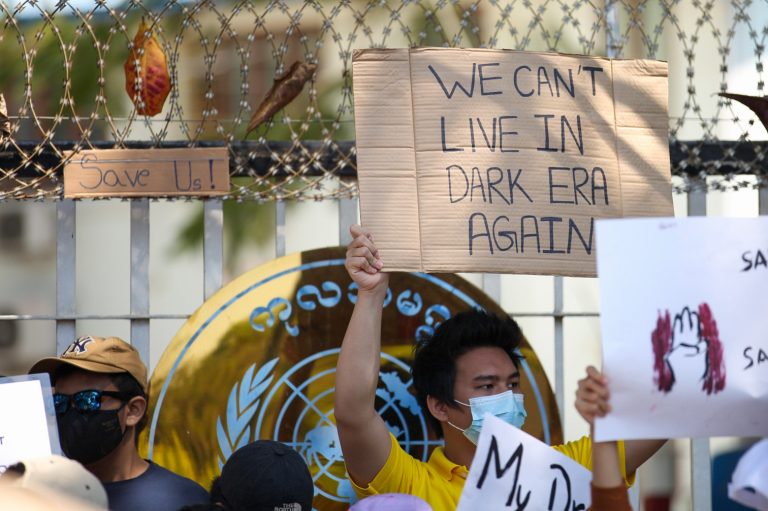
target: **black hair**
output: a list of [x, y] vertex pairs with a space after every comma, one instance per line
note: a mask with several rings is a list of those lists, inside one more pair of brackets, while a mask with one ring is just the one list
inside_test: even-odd
[[[117, 388], [119, 392], [123, 392], [132, 398], [138, 396], [145, 398], [148, 406], [148, 399], [143, 389], [137, 380], [128, 372], [124, 372], [120, 373], [106, 373], [113, 385]], [[145, 408], [144, 414], [134, 428], [136, 439], [148, 422], [147, 407]]]
[[439, 401], [452, 407], [458, 406], [454, 401], [453, 391], [456, 377], [456, 360], [462, 355], [476, 348], [483, 347], [498, 347], [508, 354], [517, 368], [522, 357], [517, 351], [524, 338], [521, 329], [510, 316], [501, 316], [478, 309], [472, 309], [457, 314], [441, 324], [431, 337], [422, 340], [416, 347], [411, 371], [418, 401], [438, 437], [442, 437], [441, 423], [428, 410], [427, 397], [431, 396]]

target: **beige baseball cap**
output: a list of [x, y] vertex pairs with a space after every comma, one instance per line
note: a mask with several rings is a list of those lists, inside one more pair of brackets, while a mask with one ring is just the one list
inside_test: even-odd
[[80, 368], [84, 370], [99, 373], [119, 373], [126, 372], [132, 375], [141, 386], [146, 394], [147, 388], [147, 368], [140, 358], [138, 351], [128, 343], [117, 337], [110, 337], [106, 338], [89, 336], [77, 338], [59, 357], [51, 357], [40, 360], [31, 367], [28, 373], [54, 373], [64, 365], [68, 365]]
[[8, 481], [12, 485], [38, 491], [53, 492], [91, 505], [101, 509], [108, 509], [108, 499], [106, 491], [100, 481], [79, 462], [57, 455], [46, 456], [46, 457], [26, 459], [10, 466], [2, 478], [4, 482]]

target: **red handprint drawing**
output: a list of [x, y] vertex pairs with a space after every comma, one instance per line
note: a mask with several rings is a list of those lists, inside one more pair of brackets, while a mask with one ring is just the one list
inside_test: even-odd
[[720, 340], [717, 324], [707, 303], [701, 303], [696, 312], [686, 307], [672, 318], [669, 311], [659, 312], [656, 327], [651, 334], [651, 339], [654, 356], [654, 383], [660, 391], [667, 393], [671, 391], [676, 382], [675, 365], [692, 365], [702, 367], [701, 389], [709, 395], [724, 390], [726, 382], [726, 374], [723, 345]]

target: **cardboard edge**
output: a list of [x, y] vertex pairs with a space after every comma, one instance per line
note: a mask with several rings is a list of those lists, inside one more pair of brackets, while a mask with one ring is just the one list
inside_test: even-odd
[[[357, 89], [359, 82], [354, 76], [357, 64], [393, 61], [401, 62], [408, 67], [408, 89], [411, 90], [410, 71], [410, 55], [407, 48], [393, 49], [371, 48], [369, 49], [356, 49], [353, 53], [352, 69], [353, 77], [353, 96]], [[387, 259], [388, 248], [385, 242], [378, 243], [387, 271], [423, 271], [420, 241], [421, 235], [418, 222], [415, 228], [416, 234], [413, 244], [408, 246], [408, 251], [413, 255], [392, 261]], [[367, 179], [358, 167], [358, 185], [360, 189], [360, 221], [365, 227], [370, 226], [366, 214], [363, 197]], [[408, 179], [412, 179], [415, 183], [417, 179], [415, 165], [415, 146], [413, 142], [413, 103], [409, 101], [410, 110], [407, 117], [402, 117], [410, 122], [411, 138], [411, 153], [412, 163]], [[413, 224], [414, 207], [418, 218], [418, 198], [414, 196], [413, 200], [415, 205], [409, 212], [408, 216], [399, 216], [390, 219], [390, 223], [399, 224], [399, 220], [408, 220]], [[359, 144], [361, 139], [359, 110], [355, 107], [355, 132], [356, 140]], [[358, 166], [360, 165], [361, 159], [358, 155]], [[372, 234], [377, 235], [375, 229]]]
[[416, 160], [417, 144], [415, 143], [416, 137], [415, 117], [413, 99], [413, 64], [411, 56], [413, 50], [409, 48], [408, 53], [409, 83], [410, 89], [409, 98], [410, 96], [410, 108], [412, 136], [414, 141], [413, 160], [414, 175], [416, 187], [416, 200], [417, 224], [419, 244], [419, 267], [418, 271], [425, 271], [424, 259], [423, 240], [421, 196], [419, 192], [419, 174]]
[[[614, 151], [616, 162], [616, 166], [618, 173], [618, 180], [619, 184], [618, 197], [621, 202], [619, 210], [620, 210], [620, 217], [624, 218], [624, 205], [623, 194], [624, 176], [621, 156], [620, 155], [620, 146], [616, 107], [616, 97], [615, 76], [614, 59], [608, 59], [611, 71], [611, 103], [613, 114], [613, 125], [614, 147]], [[596, 267], [596, 255], [595, 257], [595, 269]], [[594, 273], [597, 274], [596, 268]]]
[[[619, 132], [620, 128], [629, 128], [629, 126], [619, 125], [617, 113], [617, 101], [614, 92], [614, 115], [616, 120], [615, 125], [617, 140], [617, 153], [622, 184], [621, 196], [622, 200], [622, 218], [632, 218], [650, 216], [673, 216], [673, 204], [671, 178], [671, 164], [669, 158], [669, 147], [665, 134], [664, 142], [659, 144], [665, 155], [666, 167], [662, 175], [658, 172], [654, 174], [647, 171], [655, 165], [649, 162], [643, 162], [642, 167], [646, 167], [644, 172], [639, 172], [645, 176], [642, 182], [644, 192], [648, 199], [652, 200], [657, 211], [651, 215], [646, 214], [645, 207], [647, 200], [641, 201], [629, 198], [624, 188], [625, 178], [637, 183], [627, 174], [638, 174], [638, 165], [632, 162], [630, 158], [622, 159], [620, 151], [625, 141]], [[668, 85], [669, 74], [669, 66], [667, 61], [648, 59], [614, 59], [611, 64], [614, 77], [616, 68], [620, 68], [621, 77], [632, 71], [633, 76], [644, 76], [650, 79], [663, 77]], [[665, 120], [664, 133], [668, 135], [669, 103], [668, 86], [664, 90], [664, 105], [663, 112]], [[638, 129], [661, 131], [661, 126], [645, 126]], [[656, 117], [662, 112], [655, 112]], [[653, 192], [654, 187], [659, 190]], [[648, 117], [653, 119], [653, 114]]]

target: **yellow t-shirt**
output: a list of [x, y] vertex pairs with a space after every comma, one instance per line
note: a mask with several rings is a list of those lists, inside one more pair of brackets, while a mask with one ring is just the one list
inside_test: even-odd
[[[427, 463], [417, 460], [403, 450], [393, 435], [390, 434], [391, 444], [390, 454], [385, 464], [367, 487], [361, 488], [351, 481], [353, 487], [359, 498], [386, 493], [400, 493], [414, 495], [426, 501], [434, 511], [455, 511], [468, 474], [467, 467], [455, 464], [446, 458], [442, 447], [435, 448]], [[564, 444], [553, 448], [591, 470], [592, 458], [591, 441], [589, 437], [583, 437], [577, 441]], [[620, 466], [626, 481], [625, 466], [625, 454], [623, 442], [619, 442]]]

